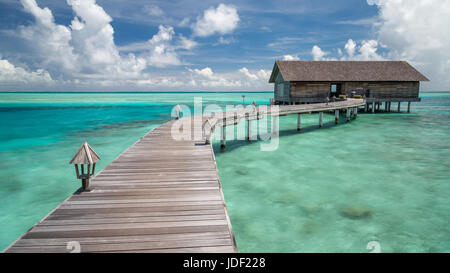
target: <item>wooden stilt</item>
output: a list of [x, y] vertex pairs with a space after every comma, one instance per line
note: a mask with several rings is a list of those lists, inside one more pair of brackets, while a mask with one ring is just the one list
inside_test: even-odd
[[322, 128], [323, 126], [323, 112], [320, 112], [319, 115], [319, 128]]
[[388, 102], [385, 102], [385, 112], [387, 112], [387, 110]]
[[369, 112], [368, 111], [368, 105], [370, 105], [366, 102], [364, 110], [365, 113]]
[[301, 114], [298, 114], [297, 123], [297, 131], [301, 131]]
[[407, 108], [407, 112], [410, 113], [410, 108], [411, 102], [408, 102]]
[[226, 126], [222, 126], [221, 129], [221, 149], [225, 149], [226, 147]]
[[391, 112], [391, 102], [388, 102], [388, 112]]
[[374, 101], [372, 104], [372, 113], [375, 113], [375, 110], [376, 106]]
[[253, 140], [252, 135], [252, 124], [251, 120], [248, 119], [248, 113], [247, 116], [247, 140], [249, 141]]
[[381, 102], [378, 102], [377, 105], [377, 110], [379, 113], [380, 110]]
[[396, 111], [400, 112], [401, 104], [401, 102], [398, 102], [398, 110]]
[[339, 122], [339, 110], [335, 110], [335, 124], [338, 124]]
[[278, 127], [278, 121], [279, 117], [277, 116], [272, 116], [272, 135], [274, 135], [276, 131], [277, 132], [279, 130]]
[[350, 108], [347, 108], [346, 111], [346, 121], [349, 122], [350, 120]]
[[356, 119], [358, 114], [358, 108], [356, 108], [358, 107], [354, 108], [354, 112], [353, 119]]

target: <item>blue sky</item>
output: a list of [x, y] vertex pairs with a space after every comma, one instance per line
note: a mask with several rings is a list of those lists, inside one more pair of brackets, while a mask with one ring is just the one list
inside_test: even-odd
[[[1, 0], [0, 5], [0, 90], [7, 91], [125, 91], [212, 90], [216, 91], [271, 90], [272, 86], [266, 83], [275, 59], [298, 60], [408, 60], [433, 81], [424, 87], [429, 90], [449, 90], [450, 83], [445, 76], [450, 70], [449, 39], [439, 31], [439, 27], [449, 27], [450, 4], [448, 0], [428, 1], [428, 5], [418, 0], [361, 0], [331, 1], [327, 0], [305, 1], [152, 1], [84, 0], [54, 1], [41, 0]], [[438, 20], [427, 18], [428, 14], [443, 18]]]

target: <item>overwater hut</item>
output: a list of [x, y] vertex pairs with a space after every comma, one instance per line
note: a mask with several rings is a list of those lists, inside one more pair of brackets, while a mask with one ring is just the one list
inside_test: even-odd
[[276, 61], [273, 68], [269, 83], [274, 83], [274, 104], [290, 104], [327, 102], [327, 98], [339, 97], [341, 95], [351, 96], [357, 94], [366, 98], [366, 110], [371, 105], [373, 110], [384, 102], [387, 110], [392, 102], [398, 102], [399, 108], [401, 102], [408, 102], [408, 112], [411, 103], [420, 101], [419, 95], [420, 81], [430, 81], [407, 62], [403, 61]]

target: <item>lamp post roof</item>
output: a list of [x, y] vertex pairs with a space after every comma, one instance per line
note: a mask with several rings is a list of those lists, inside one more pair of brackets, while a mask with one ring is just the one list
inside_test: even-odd
[[100, 158], [97, 154], [87, 142], [85, 141], [81, 146], [70, 162], [69, 164], [91, 164], [95, 163], [100, 160]]

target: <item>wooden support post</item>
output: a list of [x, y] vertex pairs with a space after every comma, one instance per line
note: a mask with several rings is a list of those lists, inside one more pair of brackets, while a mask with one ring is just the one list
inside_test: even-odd
[[377, 105], [377, 111], [380, 111], [381, 102], [378, 102]]
[[279, 129], [278, 128], [278, 121], [279, 117], [277, 116], [272, 116], [272, 135], [275, 135], [275, 131], [276, 133]]
[[350, 108], [347, 108], [346, 111], [346, 121], [349, 122], [350, 120]]
[[319, 115], [319, 128], [322, 128], [323, 126], [323, 112], [320, 112]]
[[389, 100], [388, 105], [388, 112], [391, 112], [391, 103]]
[[377, 103], [373, 102], [372, 105], [372, 113], [376, 113], [375, 112], [376, 105], [375, 104]]
[[388, 102], [385, 102], [385, 112], [387, 112], [387, 110]]
[[225, 149], [226, 147], [226, 126], [222, 126], [221, 129], [221, 149]]
[[400, 112], [401, 104], [401, 102], [398, 102], [398, 110], [396, 111]]
[[408, 101], [407, 112], [410, 113], [410, 108], [411, 102], [409, 102]]
[[335, 110], [335, 124], [338, 124], [339, 122], [339, 110]]
[[82, 187], [83, 191], [90, 191], [89, 188], [89, 178], [85, 178], [87, 179], [82, 179]]
[[358, 108], [356, 107], [355, 106], [354, 111], [353, 119], [356, 119], [358, 114]]
[[297, 131], [301, 131], [301, 115], [299, 112], [297, 120]]
[[247, 140], [249, 141], [253, 140], [252, 137], [252, 123], [250, 119], [249, 118], [249, 114], [246, 114], [247, 118]]
[[368, 105], [370, 105], [366, 102], [364, 110], [365, 113], [368, 112]]

